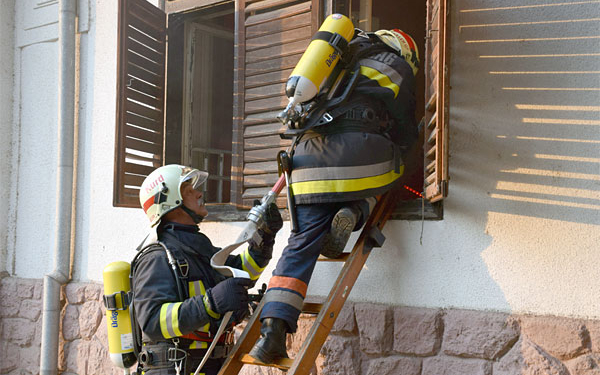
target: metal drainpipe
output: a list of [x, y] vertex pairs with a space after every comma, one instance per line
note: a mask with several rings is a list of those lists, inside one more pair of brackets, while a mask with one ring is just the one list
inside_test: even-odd
[[55, 232], [56, 236], [54, 250], [54, 270], [44, 276], [42, 334], [41, 343], [40, 375], [54, 375], [58, 373], [58, 358], [60, 315], [61, 311], [60, 298], [61, 286], [69, 281], [70, 259], [71, 229], [71, 218], [73, 194], [74, 135], [75, 72], [76, 0], [59, 0], [59, 72], [58, 121], [59, 132], [58, 145], [56, 217]]

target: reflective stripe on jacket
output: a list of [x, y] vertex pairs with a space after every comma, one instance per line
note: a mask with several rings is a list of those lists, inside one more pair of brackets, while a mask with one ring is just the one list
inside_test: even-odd
[[[362, 199], [382, 194], [391, 188], [396, 180], [402, 176], [404, 168], [400, 159], [399, 146], [404, 147], [412, 145], [417, 137], [417, 129], [415, 119], [415, 79], [409, 65], [403, 58], [392, 52], [380, 50], [359, 60], [359, 77], [356, 85], [346, 102], [357, 103], [356, 108], [366, 107], [373, 109], [382, 125], [388, 125], [385, 135], [378, 133], [377, 125], [359, 120], [350, 121], [341, 116], [321, 128], [314, 128], [314, 132], [322, 135], [298, 142], [293, 155], [291, 179], [290, 185], [296, 204], [308, 204], [349, 201]], [[359, 124], [364, 124], [364, 131], [359, 130]]]
[[307, 204], [348, 201], [362, 199], [381, 194], [388, 190], [398, 178], [402, 176], [403, 165], [395, 172], [394, 143], [381, 134], [353, 132], [349, 133], [332, 134], [310, 139], [297, 145], [293, 159], [293, 167], [290, 186], [292, 190], [296, 204]]
[[[185, 283], [185, 293], [188, 297], [182, 301], [178, 298], [176, 281], [165, 252], [162, 248], [142, 256], [135, 267], [133, 284], [135, 312], [142, 331], [142, 342], [158, 342], [188, 334], [196, 331], [205, 332], [217, 329], [220, 322], [210, 316], [203, 302], [203, 297], [208, 289], [213, 287], [225, 278], [210, 266], [210, 257], [218, 250], [204, 234], [193, 230], [193, 226], [169, 225], [172, 227], [159, 234], [159, 238], [172, 253], [176, 260], [187, 261], [188, 267]], [[230, 256], [225, 264], [232, 267], [242, 269], [244, 264], [255, 264], [257, 279], [269, 260], [262, 257], [261, 253], [250, 248], [244, 254], [245, 262], [240, 255]], [[206, 348], [206, 342], [194, 341], [189, 348]]]

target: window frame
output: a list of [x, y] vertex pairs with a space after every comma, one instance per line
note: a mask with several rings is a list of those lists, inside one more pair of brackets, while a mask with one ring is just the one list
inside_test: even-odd
[[[427, 153], [433, 144], [435, 159], [425, 157], [425, 180], [424, 193], [427, 200], [417, 199], [412, 201], [400, 202], [392, 218], [397, 219], [441, 219], [443, 212], [441, 202], [448, 192], [448, 155], [449, 57], [449, 0], [427, 0], [425, 70], [427, 74], [442, 72], [440, 77], [426, 77], [426, 102], [424, 133], [424, 146]], [[258, 198], [271, 188], [269, 183], [276, 175], [275, 157], [278, 146], [281, 150], [286, 147], [286, 143], [273, 144], [273, 157], [268, 166], [260, 175], [264, 180], [262, 186], [256, 193], [244, 195], [249, 188], [243, 184], [249, 175], [246, 167], [250, 162], [244, 158], [245, 144], [248, 139], [246, 131], [253, 124], [247, 120], [246, 101], [247, 55], [246, 36], [247, 19], [259, 12], [284, 6], [291, 3], [297, 4], [296, 0], [235, 0], [234, 58], [233, 107], [231, 193], [230, 204], [215, 204], [210, 206], [212, 220], [224, 221], [235, 220], [244, 220], [253, 199]], [[144, 0], [119, 0], [119, 61], [117, 91], [117, 130], [115, 170], [114, 205], [122, 207], [139, 207], [136, 201], [123, 202], [120, 198], [123, 189], [122, 178], [118, 177], [122, 171], [124, 163], [122, 140], [123, 97], [120, 93], [124, 86], [122, 67], [123, 52], [126, 45], [122, 40], [123, 36], [122, 15], [124, 8], [123, 4], [132, 1], [142, 1], [152, 6]], [[302, 3], [310, 3], [311, 37], [316, 32], [326, 14], [331, 12], [332, 0], [307, 0]], [[181, 12], [227, 1], [201, 0], [181, 0], [167, 3], [165, 17]], [[164, 143], [170, 137], [169, 130], [163, 123], [162, 139], [163, 146], [160, 164], [178, 162], [165, 156]], [[167, 102], [169, 94], [164, 95], [169, 86], [163, 89], [163, 113], [168, 110]], [[285, 208], [285, 191], [277, 200], [280, 207]], [[436, 40], [439, 46], [437, 58], [431, 54], [437, 46], [432, 42]], [[285, 80], [280, 80], [281, 87], [285, 85]], [[435, 9], [437, 5], [437, 14], [442, 16], [436, 18]], [[427, 142], [432, 136], [435, 142]], [[164, 30], [165, 35], [169, 32], [168, 28]], [[430, 168], [433, 160], [434, 169]], [[165, 61], [169, 57], [166, 52]], [[278, 132], [284, 132], [282, 127]], [[273, 113], [279, 112], [274, 108]]]

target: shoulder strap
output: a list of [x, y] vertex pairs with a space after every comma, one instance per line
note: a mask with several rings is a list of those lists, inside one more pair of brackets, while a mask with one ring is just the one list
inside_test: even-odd
[[[140, 259], [144, 256], [155, 251], [164, 250], [169, 264], [173, 272], [177, 287], [177, 294], [179, 301], [184, 301], [188, 296], [186, 279], [189, 266], [186, 259], [182, 261], [175, 258], [167, 246], [161, 241], [156, 241], [141, 248], [135, 256], [131, 263], [130, 276], [130, 284], [133, 288], [135, 272]], [[141, 330], [135, 316], [134, 291], [132, 290], [129, 292], [130, 296], [130, 317], [134, 342], [134, 353], [137, 357], [141, 348], [141, 338], [142, 340]]]
[[360, 71], [359, 61], [363, 58], [367, 56], [378, 52], [389, 51], [395, 52], [378, 38], [374, 33], [360, 33], [348, 44], [346, 53], [342, 62], [350, 74], [346, 79], [344, 91], [340, 95], [329, 100], [322, 98], [313, 106], [305, 117], [303, 126], [298, 129], [287, 129], [284, 135], [289, 138], [294, 137], [298, 140], [307, 130], [328, 124], [338, 117], [345, 113], [353, 107], [354, 103], [348, 103], [347, 100], [353, 92], [359, 77]]

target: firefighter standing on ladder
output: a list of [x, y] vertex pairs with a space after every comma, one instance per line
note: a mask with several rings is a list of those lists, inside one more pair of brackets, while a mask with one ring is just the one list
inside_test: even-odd
[[335, 257], [341, 254], [352, 231], [357, 230], [365, 223], [376, 197], [391, 189], [402, 175], [404, 168], [402, 157], [405, 151], [415, 143], [418, 134], [415, 118], [415, 76], [419, 65], [417, 48], [412, 38], [398, 29], [370, 33], [358, 32], [348, 46], [349, 53], [362, 54], [357, 63], [357, 83], [346, 104], [331, 111], [333, 120], [325, 126], [311, 128], [298, 138], [291, 163], [292, 168], [289, 186], [295, 200], [297, 231], [292, 233], [269, 283], [261, 316], [261, 336], [249, 354], [256, 359], [268, 364], [286, 357], [286, 334], [295, 332], [310, 278], [319, 254]]
[[[202, 198], [203, 193], [198, 189], [207, 178], [209, 173], [178, 165], [167, 165], [157, 169], [146, 178], [140, 189], [140, 202], [152, 225], [157, 227], [158, 239], [165, 247], [157, 242], [143, 250], [132, 264], [134, 303], [133, 313], [141, 329], [141, 339], [138, 357], [140, 374], [188, 374], [194, 371], [203, 357], [220, 323], [221, 314], [232, 310], [234, 323], [239, 323], [248, 313], [248, 297], [247, 288], [253, 285], [271, 258], [275, 235], [282, 225], [282, 220], [276, 206], [272, 204], [267, 211], [266, 219], [267, 231], [259, 230], [260, 244], [254, 239], [249, 241], [249, 247], [240, 255], [234, 256], [230, 255], [226, 265], [247, 271], [251, 279], [241, 278], [226, 278], [210, 267], [210, 257], [220, 249], [213, 246], [208, 237], [199, 231], [198, 225], [208, 213]], [[202, 374], [217, 374], [233, 343], [231, 328], [222, 338], [202, 370]], [[169, 258], [174, 258], [176, 273], [170, 267]]]

